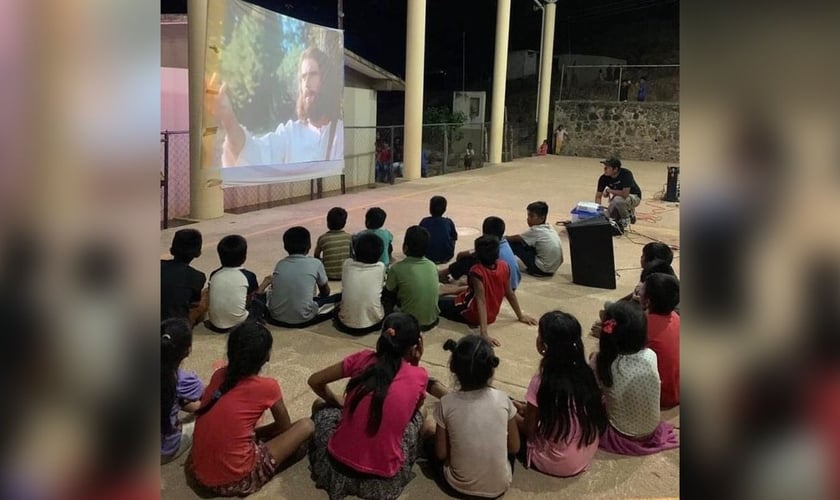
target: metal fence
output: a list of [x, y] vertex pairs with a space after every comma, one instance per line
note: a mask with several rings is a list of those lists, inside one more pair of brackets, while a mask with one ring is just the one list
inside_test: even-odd
[[[560, 100], [625, 101], [679, 102], [679, 65], [583, 65], [567, 66], [563, 65], [560, 72]], [[641, 100], [640, 91], [644, 94]]]
[[[392, 162], [397, 163], [403, 160], [404, 125], [392, 126], [364, 127], [345, 126], [344, 131], [345, 167], [342, 187], [342, 176], [327, 177], [316, 182], [302, 181], [254, 186], [238, 186], [224, 189], [224, 211], [238, 213], [308, 200], [315, 196], [327, 196], [340, 194], [345, 186], [348, 191], [375, 186], [376, 145], [377, 141], [389, 144], [392, 152]], [[422, 144], [426, 160], [425, 176], [438, 176], [465, 170], [464, 156], [469, 143], [476, 152], [471, 167], [479, 168], [488, 162], [489, 123], [472, 124], [424, 124], [422, 131]], [[161, 223], [165, 228], [171, 220], [189, 217], [190, 208], [189, 131], [162, 131], [161, 136]], [[505, 124], [503, 161], [530, 156], [534, 151], [536, 124]]]
[[[464, 159], [466, 150], [469, 144], [476, 153], [471, 167], [476, 168], [487, 162], [487, 136], [488, 124], [480, 123], [476, 124], [427, 124], [422, 127], [422, 147], [425, 158], [425, 170], [424, 177], [436, 176], [464, 170]], [[354, 154], [347, 155], [347, 149], [367, 152], [367, 160], [371, 166], [375, 164], [376, 143], [388, 144], [392, 153], [392, 162], [398, 164], [404, 162], [404, 125], [365, 127], [345, 127], [345, 171], [349, 162], [353, 162]], [[370, 170], [370, 182], [374, 182], [374, 171]], [[348, 137], [353, 137], [353, 144], [348, 144]]]

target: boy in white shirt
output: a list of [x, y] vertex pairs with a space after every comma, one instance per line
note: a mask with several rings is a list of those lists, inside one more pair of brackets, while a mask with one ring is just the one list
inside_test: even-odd
[[552, 277], [563, 262], [563, 253], [559, 236], [554, 228], [546, 223], [548, 211], [548, 204], [542, 200], [530, 203], [527, 207], [527, 222], [530, 228], [522, 234], [506, 236], [512, 250], [525, 272], [540, 277]]
[[204, 323], [207, 328], [218, 333], [225, 333], [243, 321], [248, 317], [248, 307], [254, 295], [258, 289], [257, 277], [254, 273], [242, 267], [246, 259], [247, 253], [247, 243], [244, 237], [237, 235], [229, 235], [221, 239], [217, 246], [221, 267], [211, 273], [209, 287], [209, 319]]
[[355, 259], [346, 259], [343, 264], [341, 301], [334, 319], [334, 325], [338, 330], [351, 335], [363, 335], [379, 330], [384, 316], [384, 310], [381, 300], [381, 293], [385, 277], [385, 265], [379, 260], [382, 253], [384, 244], [380, 237], [371, 232], [363, 232], [355, 239], [354, 250]]

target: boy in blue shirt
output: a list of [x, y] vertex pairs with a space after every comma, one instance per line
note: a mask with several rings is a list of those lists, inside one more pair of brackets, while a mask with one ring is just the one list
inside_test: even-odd
[[458, 237], [455, 225], [451, 219], [443, 216], [447, 207], [447, 199], [441, 196], [434, 196], [430, 199], [429, 206], [430, 216], [422, 219], [418, 226], [425, 228], [429, 233], [430, 237], [428, 247], [425, 256], [430, 260], [436, 264], [443, 264], [451, 260], [454, 255], [455, 245]]
[[[510, 285], [512, 290], [516, 290], [521, 281], [521, 273], [518, 267], [516, 258], [507, 240], [504, 236], [505, 226], [505, 222], [501, 218], [494, 216], [489, 216], [483, 221], [482, 232], [484, 236], [495, 236], [500, 239], [499, 250], [499, 258], [507, 263], [510, 270]], [[479, 261], [475, 254], [474, 250], [459, 252], [454, 263], [439, 272], [440, 282], [447, 283], [451, 280], [457, 280], [468, 274], [470, 268]]]
[[[265, 287], [270, 283], [271, 290], [268, 296], [268, 323], [287, 328], [302, 328], [316, 324], [332, 317], [334, 312], [334, 304], [341, 300], [341, 294], [330, 295], [330, 289], [325, 269], [321, 261], [307, 255], [311, 247], [311, 236], [306, 228], [298, 226], [288, 229], [283, 236], [284, 247], [289, 255], [277, 263], [272, 276], [266, 277], [261, 288]], [[319, 292], [318, 297], [312, 297], [316, 284]], [[330, 303], [331, 307], [323, 307]]]

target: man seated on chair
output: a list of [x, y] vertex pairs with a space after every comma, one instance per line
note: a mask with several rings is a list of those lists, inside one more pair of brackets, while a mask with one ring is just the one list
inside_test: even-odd
[[612, 157], [601, 162], [604, 166], [604, 173], [598, 180], [595, 202], [600, 205], [603, 197], [608, 199], [607, 213], [618, 225], [623, 233], [631, 224], [636, 222], [635, 209], [640, 204], [642, 193], [631, 171], [621, 166], [621, 162], [618, 158]]

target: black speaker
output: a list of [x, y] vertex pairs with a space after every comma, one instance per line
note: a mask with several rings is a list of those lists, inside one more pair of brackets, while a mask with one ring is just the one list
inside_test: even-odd
[[616, 289], [615, 267], [612, 230], [611, 225], [606, 217], [600, 216], [586, 219], [576, 222], [566, 224], [566, 228], [569, 238], [572, 280], [576, 284], [600, 288], [611, 289]]
[[679, 202], [680, 194], [680, 189], [679, 178], [680, 168], [677, 166], [669, 166], [667, 169], [667, 181], [665, 194], [663, 198], [664, 201], [673, 202]]

